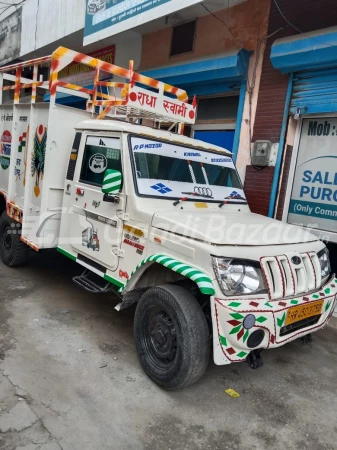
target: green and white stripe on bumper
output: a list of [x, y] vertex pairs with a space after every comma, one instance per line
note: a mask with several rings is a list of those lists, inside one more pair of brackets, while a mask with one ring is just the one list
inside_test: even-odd
[[132, 277], [140, 267], [149, 262], [155, 262], [162, 265], [167, 268], [187, 278], [196, 283], [202, 293], [208, 295], [214, 295], [215, 292], [212, 281], [205, 273], [188, 265], [170, 257], [166, 255], [159, 254], [149, 256], [140, 262], [132, 272], [130, 278], [126, 284], [132, 279]]

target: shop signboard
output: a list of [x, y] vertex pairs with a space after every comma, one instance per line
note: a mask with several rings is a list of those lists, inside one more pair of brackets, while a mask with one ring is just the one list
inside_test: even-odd
[[[9, 62], [14, 60], [20, 56], [21, 42], [21, 35], [22, 13], [22, 8], [18, 8], [15, 12], [1, 20], [0, 25], [0, 57], [1, 65], [4, 65]], [[7, 9], [12, 6], [8, 6], [8, 8], [1, 9], [1, 15], [4, 14]], [[18, 6], [13, 3], [13, 7]]]
[[[94, 80], [94, 74], [95, 68], [90, 67], [90, 66], [75, 62], [73, 62], [60, 71], [58, 75], [59, 79], [66, 82], [84, 86], [93, 84]], [[113, 45], [108, 47], [88, 53], [89, 56], [99, 59], [114, 65], [115, 57], [115, 45]], [[100, 80], [104, 79], [104, 75], [108, 75], [103, 72], [100, 75]], [[109, 78], [111, 78], [111, 74], [109, 74]]]
[[161, 17], [166, 16], [180, 10], [201, 2], [201, 0], [101, 0], [86, 0], [85, 28], [84, 29], [84, 46], [117, 34]]
[[298, 224], [325, 231], [333, 232], [337, 233], [337, 117], [324, 118], [303, 118], [293, 184], [290, 200], [288, 216], [288, 222]]

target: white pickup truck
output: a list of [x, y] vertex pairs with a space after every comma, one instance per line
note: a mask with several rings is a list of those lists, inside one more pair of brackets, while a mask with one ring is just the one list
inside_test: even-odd
[[[23, 71], [15, 76], [10, 73], [18, 67], [1, 68], [2, 79], [13, 83], [14, 105], [1, 105], [0, 220], [0, 253], [3, 262], [11, 267], [26, 263], [29, 247], [37, 251], [53, 248], [84, 267], [84, 273], [73, 280], [92, 293], [115, 291], [120, 297], [119, 310], [137, 303], [134, 321], [135, 342], [140, 361], [146, 373], [164, 389], [178, 389], [194, 383], [205, 371], [212, 351], [215, 364], [221, 365], [245, 361], [255, 369], [261, 364], [260, 350], [277, 347], [324, 327], [335, 309], [337, 280], [331, 275], [328, 252], [324, 244], [307, 231], [250, 212], [240, 180], [228, 150], [178, 134], [136, 124], [142, 115], [162, 123], [195, 122], [195, 106], [181, 100], [182, 91], [142, 76], [129, 69], [123, 74], [130, 82], [122, 86], [121, 100], [103, 93], [100, 99], [96, 89], [88, 90], [58, 81], [56, 72], [73, 61], [79, 61], [100, 70], [121, 75], [121, 68], [60, 48], [47, 61], [54, 69], [50, 80], [37, 82], [38, 59], [22, 64]], [[75, 95], [87, 102], [87, 112], [59, 105], [57, 99], [59, 90]], [[33, 102], [36, 87], [51, 89], [50, 102], [46, 104]], [[21, 87], [32, 86], [32, 104], [20, 104], [18, 96]], [[24, 67], [34, 67], [34, 80], [23, 78]], [[178, 94], [176, 99], [165, 95], [166, 91]], [[144, 84], [159, 89], [147, 91]], [[116, 120], [123, 113], [126, 121]], [[99, 107], [99, 119], [94, 115]], [[109, 88], [115, 83], [104, 83]]]

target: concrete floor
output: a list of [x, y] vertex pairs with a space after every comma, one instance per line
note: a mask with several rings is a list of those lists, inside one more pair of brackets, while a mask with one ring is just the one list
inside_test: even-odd
[[[205, 376], [195, 385], [182, 391], [166, 392], [154, 385], [142, 371], [136, 355], [132, 330], [133, 310], [119, 313], [114, 310], [116, 299], [106, 296], [92, 295], [82, 290], [72, 282], [71, 277], [82, 271], [76, 264], [55, 253], [32, 255], [29, 267], [10, 269], [0, 264], [0, 449], [51, 450], [122, 450], [126, 449], [173, 450], [309, 449], [316, 450], [337, 449], [337, 398], [336, 394], [337, 330], [328, 328], [315, 334], [313, 343], [304, 347], [298, 342], [264, 353], [265, 366], [256, 371], [250, 370], [246, 364], [217, 367], [211, 362]], [[240, 398], [232, 398], [223, 391], [231, 387], [241, 394]]]

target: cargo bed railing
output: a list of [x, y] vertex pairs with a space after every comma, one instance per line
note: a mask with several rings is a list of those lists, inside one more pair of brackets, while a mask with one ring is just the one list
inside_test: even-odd
[[[187, 94], [184, 90], [143, 75], [134, 71], [134, 64], [132, 59], [127, 69], [60, 46], [52, 55], [2, 67], [0, 71], [0, 104], [2, 104], [3, 92], [9, 90], [14, 90], [14, 104], [20, 104], [21, 89], [31, 88], [30, 102], [35, 104], [37, 97], [37, 87], [50, 92], [50, 102], [51, 106], [57, 102], [57, 91], [85, 98], [86, 102], [86, 111], [91, 114], [98, 113], [97, 119], [102, 119], [106, 117], [128, 120], [149, 119], [159, 124], [166, 123], [179, 125], [179, 133], [183, 132], [184, 123], [194, 124], [196, 116], [196, 99], [189, 105]], [[73, 63], [79, 63], [93, 69], [93, 89], [88, 88], [59, 79], [59, 72]], [[115, 76], [125, 78], [123, 82], [105, 81], [100, 80], [101, 75], [111, 78]], [[48, 76], [45, 71], [40, 68], [49, 66]], [[31, 77], [26, 76], [28, 71], [32, 71]], [[106, 88], [108, 93], [102, 92], [102, 88]]]

